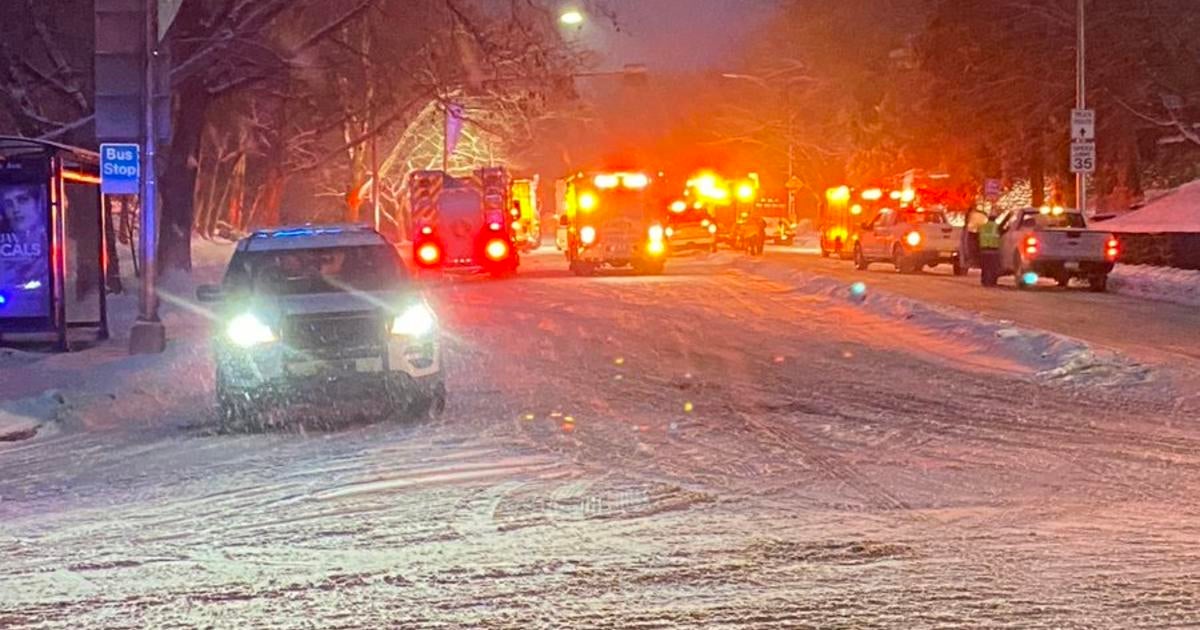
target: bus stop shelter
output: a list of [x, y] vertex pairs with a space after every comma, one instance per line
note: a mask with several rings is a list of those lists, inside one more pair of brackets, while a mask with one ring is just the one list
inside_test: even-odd
[[73, 329], [91, 329], [96, 340], [108, 339], [106, 287], [108, 242], [100, 188], [99, 155], [89, 150], [28, 138], [0, 136], [0, 343], [48, 343], [63, 351], [70, 349]]

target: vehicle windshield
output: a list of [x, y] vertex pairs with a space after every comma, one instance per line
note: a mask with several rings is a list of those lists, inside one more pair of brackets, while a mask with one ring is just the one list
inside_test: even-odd
[[1062, 228], [1068, 228], [1081, 229], [1086, 228], [1086, 222], [1082, 215], [1078, 213], [1067, 212], [1055, 214], [1037, 213], [1025, 213], [1021, 226], [1027, 228], [1032, 227], [1049, 229]]
[[399, 288], [405, 281], [405, 273], [393, 249], [385, 244], [349, 247], [337, 247], [251, 252], [240, 252], [232, 261], [225, 280], [226, 290], [233, 292], [249, 290], [259, 294], [274, 295], [312, 294], [351, 291], [379, 291]]
[[947, 224], [946, 216], [940, 212], [908, 212], [902, 214], [899, 219], [902, 223], [915, 224]]

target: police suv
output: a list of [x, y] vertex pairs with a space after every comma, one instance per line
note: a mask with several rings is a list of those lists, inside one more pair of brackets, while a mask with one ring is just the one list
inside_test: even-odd
[[436, 315], [410, 280], [394, 247], [369, 227], [342, 225], [338, 226], [306, 226], [257, 231], [238, 242], [221, 285], [200, 286], [197, 291], [198, 301], [214, 304], [217, 320], [213, 341], [216, 369], [215, 388], [222, 426], [227, 430], [262, 427], [270, 412], [295, 404], [313, 404], [328, 409], [332, 403], [375, 402], [389, 415], [422, 416], [443, 409], [445, 397]]

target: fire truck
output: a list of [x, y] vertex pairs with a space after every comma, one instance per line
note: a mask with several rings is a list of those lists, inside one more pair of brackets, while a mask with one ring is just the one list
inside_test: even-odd
[[619, 268], [630, 265], [638, 273], [657, 274], [662, 272], [667, 249], [665, 235], [665, 202], [653, 177], [641, 172], [619, 172], [594, 171], [577, 173], [563, 181], [562, 212], [559, 217], [560, 240], [571, 270], [577, 275], [590, 275], [603, 266]]
[[697, 208], [702, 208], [710, 214], [716, 227], [715, 233], [717, 242], [741, 249], [742, 235], [754, 215], [755, 203], [759, 196], [760, 184], [757, 174], [751, 173], [741, 179], [727, 179], [711, 171], [701, 171], [688, 180], [684, 194], [685, 202]]
[[433, 270], [486, 272], [494, 276], [514, 274], [520, 262], [508, 213], [511, 207], [509, 174], [502, 166], [476, 169], [469, 177], [456, 177], [442, 171], [432, 170], [416, 171], [409, 175], [409, 202], [412, 215], [414, 259], [419, 268]]
[[820, 234], [820, 247], [822, 256], [828, 257], [834, 255], [844, 259], [850, 259], [853, 251], [853, 243], [858, 239], [863, 223], [869, 221], [883, 208], [912, 203], [914, 193], [883, 189], [878, 187], [858, 189], [843, 185], [827, 189], [820, 207], [818, 223]]
[[536, 175], [530, 178], [517, 178], [512, 180], [511, 189], [511, 225], [514, 241], [519, 250], [523, 252], [528, 252], [540, 246], [541, 240], [540, 222], [538, 200], [538, 187], [539, 179]]

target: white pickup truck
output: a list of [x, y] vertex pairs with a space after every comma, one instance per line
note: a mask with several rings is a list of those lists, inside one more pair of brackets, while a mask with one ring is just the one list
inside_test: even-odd
[[924, 267], [932, 267], [942, 263], [953, 265], [955, 275], [964, 275], [967, 271], [960, 258], [961, 229], [950, 225], [943, 212], [928, 210], [898, 210], [885, 208], [879, 212], [871, 222], [864, 224], [854, 244], [854, 254], [855, 268], [866, 271], [870, 264], [877, 262], [890, 262], [900, 273], [914, 273]]
[[1084, 278], [1092, 291], [1103, 292], [1107, 287], [1107, 279], [1119, 255], [1120, 245], [1112, 233], [1088, 229], [1085, 217], [1078, 210], [1044, 206], [1040, 208], [1026, 208], [1001, 215], [999, 221], [1002, 237], [1000, 255], [1000, 275], [1014, 275], [1018, 288], [1026, 288], [1036, 283], [1038, 277], [1052, 278], [1061, 286], [1066, 287], [1072, 278]]

